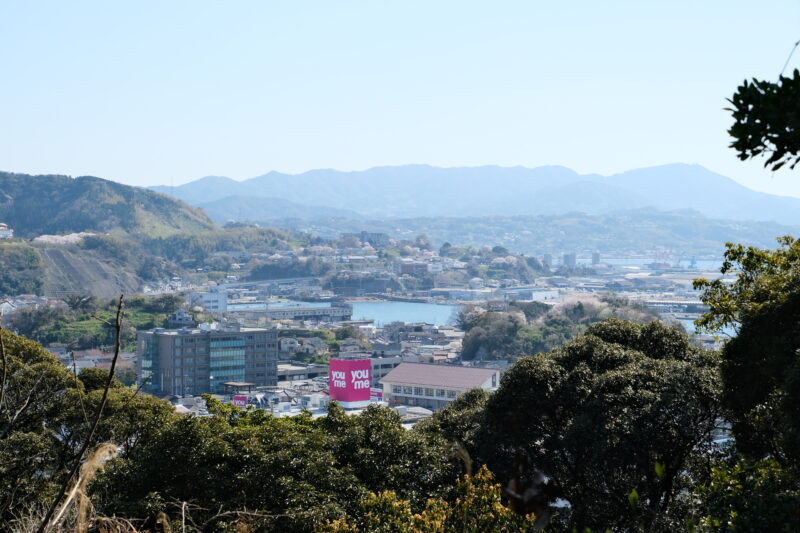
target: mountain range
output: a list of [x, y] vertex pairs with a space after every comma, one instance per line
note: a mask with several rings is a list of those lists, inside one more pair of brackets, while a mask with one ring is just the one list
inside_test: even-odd
[[214, 220], [222, 224], [230, 220], [239, 221], [264, 221], [282, 219], [302, 219], [306, 220], [340, 218], [357, 220], [363, 217], [356, 211], [325, 206], [311, 205], [304, 205], [280, 198], [252, 196], [227, 196], [217, 200], [198, 204], [197, 207], [202, 209]]
[[623, 210], [650, 208], [661, 210], [692, 209], [708, 217], [719, 219], [769, 221], [794, 225], [800, 224], [800, 199], [757, 192], [697, 165], [671, 164], [634, 170], [608, 176], [578, 173], [565, 167], [551, 166], [533, 168], [488, 166], [461, 168], [442, 168], [424, 165], [377, 167], [362, 171], [345, 172], [327, 169], [314, 170], [295, 175], [274, 172], [242, 181], [218, 176], [209, 176], [177, 187], [157, 186], [152, 189], [175, 197], [195, 206], [207, 206], [215, 221], [236, 220], [263, 221], [294, 217], [307, 219], [333, 217], [352, 218], [356, 215], [377, 219], [421, 217], [548, 215], [576, 212], [602, 214]]

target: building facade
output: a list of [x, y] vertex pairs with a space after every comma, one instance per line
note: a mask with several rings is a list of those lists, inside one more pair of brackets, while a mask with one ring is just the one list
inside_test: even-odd
[[0, 239], [12, 239], [14, 235], [14, 230], [6, 225], [5, 223], [0, 223]]
[[188, 300], [193, 305], [200, 305], [207, 311], [214, 313], [223, 313], [227, 311], [227, 305], [228, 299], [226, 290], [217, 286], [212, 286], [208, 292], [196, 292], [190, 294]]
[[389, 234], [381, 233], [361, 231], [360, 233], [342, 233], [341, 238], [345, 239], [350, 238], [354, 238], [358, 239], [362, 242], [367, 243], [376, 248], [382, 248], [388, 246], [390, 239]]
[[176, 395], [183, 396], [207, 393], [224, 393], [226, 382], [245, 382], [260, 386], [275, 386], [277, 382], [277, 331], [260, 328], [233, 327], [220, 330], [189, 328], [175, 330], [157, 329], [137, 333], [137, 372], [142, 390], [157, 395]]
[[459, 395], [474, 388], [481, 388], [488, 391], [494, 391], [499, 384], [500, 373], [498, 369], [466, 367], [444, 364], [429, 364], [404, 362], [392, 370], [380, 380], [383, 390], [383, 399], [391, 405], [402, 405], [423, 407], [427, 409], [438, 410], [455, 400]]

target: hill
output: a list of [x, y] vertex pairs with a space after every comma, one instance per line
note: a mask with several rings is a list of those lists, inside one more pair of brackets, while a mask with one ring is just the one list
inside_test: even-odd
[[273, 221], [272, 224], [328, 237], [338, 237], [341, 232], [355, 232], [368, 228], [372, 231], [384, 232], [397, 239], [411, 239], [423, 233], [437, 246], [446, 243], [479, 247], [488, 244], [499, 244], [515, 252], [535, 255], [571, 251], [598, 251], [602, 253], [635, 253], [657, 249], [665, 249], [687, 254], [708, 255], [720, 255], [727, 241], [765, 247], [774, 247], [777, 235], [800, 234], [800, 227], [783, 225], [771, 222], [740, 221], [709, 218], [694, 210], [661, 211], [650, 209], [638, 209], [595, 215], [583, 213], [569, 213], [557, 215], [466, 217], [428, 217], [365, 221], [333, 220], [299, 223], [295, 221]]
[[0, 221], [7, 223], [15, 229], [15, 236], [29, 238], [44, 234], [62, 234], [86, 231], [109, 233], [120, 232], [145, 235], [153, 237], [170, 235], [175, 233], [208, 230], [216, 227], [204, 212], [172, 198], [155, 192], [94, 177], [83, 177], [73, 178], [61, 175], [31, 175], [0, 172]]
[[279, 219], [299, 219], [303, 220], [336, 218], [359, 219], [362, 215], [352, 210], [335, 208], [317, 205], [303, 205], [279, 198], [269, 197], [241, 196], [228, 196], [219, 200], [198, 204], [215, 222], [223, 224], [229, 221], [265, 221]]
[[753, 191], [724, 176], [712, 172], [698, 165], [673, 164], [634, 170], [610, 176], [591, 174], [582, 175], [565, 167], [551, 166], [534, 168], [486, 166], [467, 168], [441, 168], [424, 165], [381, 167], [352, 172], [323, 169], [292, 175], [273, 172], [239, 182], [223, 177], [206, 177], [175, 188], [160, 186], [151, 188], [198, 206], [230, 196], [279, 198], [307, 206], [322, 205], [332, 208], [352, 210], [371, 218], [469, 216], [554, 215], [577, 211], [593, 214], [603, 214], [621, 210], [651, 208], [662, 210], [693, 209], [708, 217], [736, 220], [772, 221], [784, 224], [800, 224], [800, 199], [772, 195]]

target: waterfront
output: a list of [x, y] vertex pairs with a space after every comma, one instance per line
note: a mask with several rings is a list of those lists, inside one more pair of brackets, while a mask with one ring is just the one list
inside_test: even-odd
[[410, 322], [422, 322], [440, 325], [453, 324], [460, 305], [389, 301], [369, 301], [367, 302], [352, 302], [353, 309], [352, 318], [356, 320], [367, 319], [373, 319], [376, 325], [381, 326], [395, 321]]

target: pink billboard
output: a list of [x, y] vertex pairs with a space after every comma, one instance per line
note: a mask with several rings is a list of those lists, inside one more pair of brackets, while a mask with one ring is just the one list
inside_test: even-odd
[[234, 406], [238, 407], [243, 408], [247, 407], [247, 396], [241, 395], [234, 395], [232, 398], [232, 402]]
[[369, 402], [371, 389], [371, 363], [369, 359], [359, 359], [351, 360], [331, 359], [329, 367], [329, 388], [331, 398], [341, 402]]

